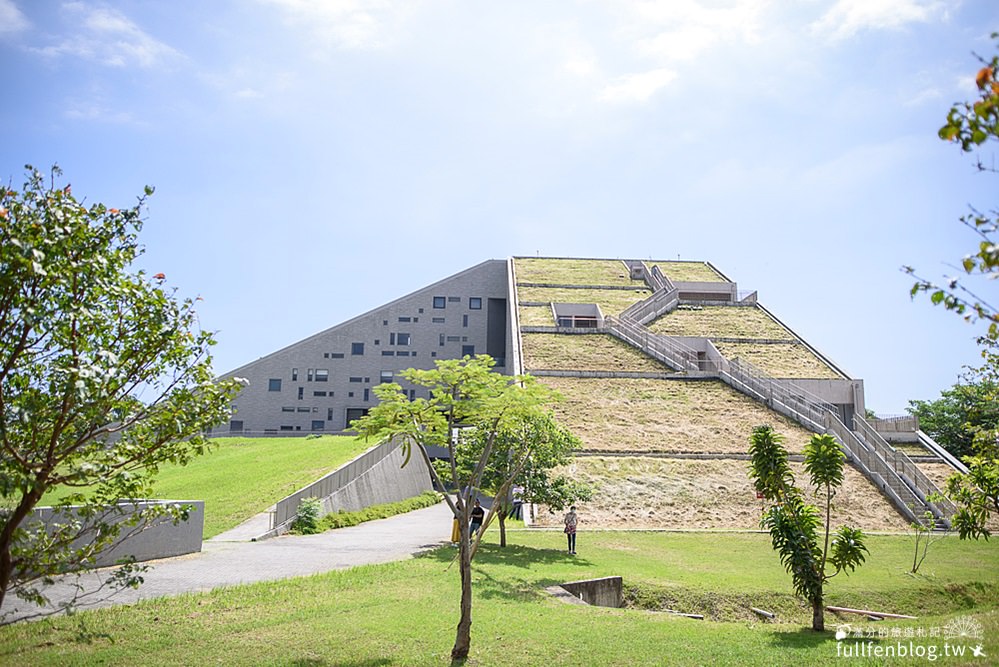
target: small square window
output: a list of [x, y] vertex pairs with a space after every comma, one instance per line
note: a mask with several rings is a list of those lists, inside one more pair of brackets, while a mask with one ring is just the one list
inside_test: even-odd
[[329, 369], [315, 369], [315, 382], [327, 382], [329, 377]]
[[482, 301], [481, 297], [469, 297], [469, 309], [474, 310], [482, 310]]
[[396, 336], [396, 344], [400, 346], [409, 346], [411, 343], [411, 335], [408, 333], [398, 333]]
[[355, 342], [351, 344], [351, 354], [354, 356], [359, 356], [364, 355], [364, 342]]
[[282, 380], [279, 378], [272, 378], [268, 380], [268, 392], [280, 392], [282, 387]]
[[433, 296], [433, 308], [438, 309], [442, 309], [446, 307], [446, 297], [442, 296]]

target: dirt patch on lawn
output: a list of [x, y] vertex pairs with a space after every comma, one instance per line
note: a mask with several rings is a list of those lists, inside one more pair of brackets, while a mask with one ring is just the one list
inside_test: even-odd
[[[758, 529], [763, 503], [758, 500], [748, 475], [748, 462], [743, 460], [701, 460], [635, 457], [579, 457], [567, 472], [575, 479], [589, 483], [596, 490], [591, 502], [579, 504], [580, 528], [637, 529]], [[904, 530], [908, 525], [886, 499], [861, 473], [848, 466], [843, 486], [834, 500], [833, 525], [847, 524], [866, 530]], [[546, 507], [538, 507], [536, 518], [539, 526], [561, 526], [561, 514], [550, 513]], [[807, 476], [801, 464], [791, 464], [800, 486], [806, 482]]]

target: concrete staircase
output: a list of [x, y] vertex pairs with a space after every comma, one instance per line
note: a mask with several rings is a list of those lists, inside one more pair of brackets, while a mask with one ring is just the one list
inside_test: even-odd
[[603, 328], [606, 332], [689, 377], [719, 379], [738, 391], [762, 403], [813, 431], [832, 434], [844, 449], [848, 458], [870, 481], [876, 485], [909, 522], [923, 522], [926, 511], [932, 514], [937, 528], [948, 529], [956, 508], [948, 499], [933, 499], [942, 493], [904, 452], [895, 449], [869, 424], [857, 414], [848, 427], [838, 409], [788, 380], [777, 379], [739, 359], [729, 360], [720, 355], [708, 341], [704, 341], [713, 354], [701, 353], [677, 338], [653, 333], [645, 325], [675, 308], [679, 301], [676, 287], [654, 267], [651, 271], [643, 262], [631, 262], [628, 267], [634, 277], [641, 277], [654, 292], [650, 297], [631, 306], [618, 317], [606, 316]]

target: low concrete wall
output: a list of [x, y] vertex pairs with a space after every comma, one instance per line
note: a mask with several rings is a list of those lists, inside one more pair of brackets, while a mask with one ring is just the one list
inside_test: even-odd
[[[137, 511], [152, 505], [173, 504], [191, 507], [187, 520], [176, 524], [168, 517], [157, 518], [145, 526], [123, 526], [119, 540], [110, 548], [99, 554], [95, 562], [98, 567], [114, 565], [119, 559], [131, 556], [138, 561], [143, 561], [201, 552], [204, 520], [204, 501], [172, 500], [148, 500], [135, 503], [121, 503], [100, 519], [108, 524], [125, 521]], [[67, 520], [63, 511], [57, 512], [53, 507], [40, 507], [35, 510], [29, 522], [40, 521], [47, 527]], [[76, 548], [85, 545], [89, 539], [86, 534], [72, 544]]]
[[356, 511], [373, 505], [401, 501], [432, 489], [432, 482], [424, 462], [418, 452], [413, 451], [411, 459], [405, 467], [401, 467], [405, 459], [399, 442], [385, 441], [306, 487], [278, 502], [272, 515], [271, 531], [260, 537], [269, 537], [284, 532], [294, 519], [299, 504], [305, 498], [313, 497], [323, 499], [323, 514], [341, 510], [346, 511]]
[[623, 607], [622, 576], [611, 576], [602, 578], [569, 582], [561, 584], [561, 588], [568, 592], [574, 597], [588, 604], [595, 606], [618, 608]]
[[421, 456], [415, 451], [405, 467], [401, 467], [405, 457], [401, 448], [397, 446], [391, 453], [341, 488], [323, 500], [324, 513], [340, 511], [357, 511], [375, 505], [401, 501], [431, 490], [432, 486], [430, 475]]

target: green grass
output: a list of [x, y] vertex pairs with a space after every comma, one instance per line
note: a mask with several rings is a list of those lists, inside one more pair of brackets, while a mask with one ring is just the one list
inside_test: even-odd
[[515, 262], [516, 280], [522, 283], [585, 285], [633, 286], [644, 287], [644, 282], [631, 280], [628, 269], [622, 261], [616, 260], [524, 258], [516, 258]]
[[550, 370], [583, 370], [673, 372], [671, 369], [626, 343], [606, 334], [569, 335], [564, 334], [524, 333], [522, 337], [524, 364], [528, 371], [541, 369]]
[[[474, 596], [471, 665], [800, 665], [824, 665], [836, 663], [836, 642], [830, 631], [821, 635], [807, 630], [795, 600], [787, 603], [792, 585], [764, 534], [590, 533], [580, 532], [577, 557], [565, 555], [562, 535], [554, 532], [513, 532], [507, 549], [485, 544], [473, 566]], [[146, 665], [447, 665], [457, 620], [458, 570], [449, 566], [455, 550], [446, 546], [418, 559], [272, 583], [235, 587], [0, 628], [0, 663], [11, 665], [141, 664]], [[884, 621], [872, 627], [939, 629], [952, 619], [969, 616], [983, 625], [985, 654], [999, 656], [999, 619], [996, 577], [999, 549], [995, 543], [966, 543], [950, 537], [936, 544], [920, 576], [907, 575], [911, 544], [905, 537], [871, 536], [868, 562], [849, 577], [837, 577], [827, 588], [827, 603], [919, 615], [919, 621]], [[558, 603], [542, 591], [543, 587], [566, 581], [619, 574], [650, 596], [664, 591], [676, 603], [704, 603], [723, 616], [751, 603], [771, 605], [782, 615], [779, 623], [769, 623], [740, 616], [738, 621], [699, 621], [635, 609], [607, 609]], [[873, 625], [855, 616], [842, 619], [856, 626]], [[831, 631], [840, 621], [830, 613], [826, 622]], [[926, 664], [904, 660], [890, 664]]]
[[692, 336], [714, 338], [732, 338], [767, 339], [793, 341], [794, 337], [788, 330], [763, 310], [756, 307], [706, 306], [697, 310], [677, 309], [651, 323], [649, 327], [654, 333], [675, 336]]
[[[209, 538], [233, 527], [254, 515], [265, 510], [279, 500], [340, 466], [369, 448], [370, 444], [356, 438], [343, 436], [325, 436], [318, 438], [222, 438], [213, 440], [214, 448], [204, 456], [195, 459], [185, 466], [170, 465], [161, 467], [154, 486], [154, 498], [205, 501], [204, 539]], [[44, 496], [40, 504], [52, 504], [66, 492], [57, 489]]]
[[801, 343], [790, 343], [768, 344], [718, 342], [714, 344], [719, 352], [730, 360], [738, 358], [749, 363], [770, 375], [779, 378], [802, 378], [843, 379], [843, 376], [828, 365]]
[[653, 294], [649, 289], [637, 288], [633, 290], [556, 288], [534, 287], [517, 287], [518, 298], [521, 302], [562, 303], [578, 303], [587, 304], [591, 303], [599, 305], [604, 315], [616, 315], [631, 305], [647, 298]]
[[723, 278], [705, 262], [689, 261], [647, 261], [648, 266], [658, 265], [660, 269], [671, 281], [688, 282], [722, 282]]

